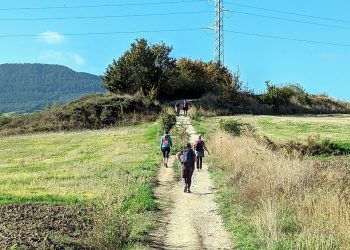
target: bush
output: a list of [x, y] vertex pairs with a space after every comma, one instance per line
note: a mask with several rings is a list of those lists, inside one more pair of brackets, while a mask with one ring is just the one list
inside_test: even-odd
[[189, 135], [187, 132], [186, 127], [183, 125], [178, 125], [180, 126], [176, 126], [173, 132], [174, 138], [174, 148], [172, 149], [174, 152], [178, 152], [182, 150], [189, 141], [190, 136]]
[[170, 131], [176, 123], [176, 115], [171, 113], [169, 113], [165, 111], [164, 110], [161, 114], [161, 119], [162, 129], [165, 130]]
[[340, 145], [330, 141], [329, 139], [322, 139], [318, 136], [309, 136], [305, 144], [304, 143], [292, 140], [282, 144], [276, 144], [273, 140], [266, 136], [263, 136], [259, 141], [266, 146], [269, 150], [281, 152], [287, 155], [301, 156], [310, 155], [308, 156], [329, 155], [346, 155], [350, 153], [350, 149], [344, 147]]
[[255, 133], [255, 130], [250, 124], [241, 122], [240, 120], [231, 119], [229, 120], [220, 120], [219, 124], [220, 128], [226, 132], [231, 134], [235, 136], [239, 136], [244, 133], [244, 134], [248, 134], [247, 133], [251, 135]]
[[286, 104], [290, 102], [292, 97], [296, 98], [300, 104], [306, 105], [310, 104], [311, 100], [309, 96], [302, 87], [298, 84], [290, 84], [283, 86], [279, 87], [275, 85], [270, 85], [268, 81], [266, 84], [267, 88], [267, 92], [259, 96], [259, 100], [263, 103], [271, 106], [274, 111], [276, 111], [281, 105]]

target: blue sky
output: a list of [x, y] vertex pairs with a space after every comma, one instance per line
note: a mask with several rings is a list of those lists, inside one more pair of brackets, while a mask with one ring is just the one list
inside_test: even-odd
[[[111, 1], [107, 0], [97, 1], [81, 0], [67, 1], [13, 0], [2, 1], [0, 9], [0, 63], [45, 63], [66, 65], [77, 71], [86, 72], [102, 75], [109, 64], [122, 55], [136, 38], [146, 37], [152, 44], [162, 41], [174, 47], [173, 57], [186, 57], [208, 61], [214, 58], [214, 35], [212, 31], [203, 29], [212, 25], [214, 21], [214, 7], [212, 1], [198, 0], [162, 0]], [[224, 8], [231, 11], [226, 12], [224, 21], [225, 35], [225, 65], [234, 71], [239, 67], [242, 80], [258, 92], [264, 90], [266, 79], [276, 84], [291, 83], [299, 83], [312, 93], [320, 93], [325, 92], [336, 98], [350, 100], [349, 76], [350, 56], [350, 18], [348, 14], [350, 7], [350, 1], [342, 0], [296, 0], [292, 1], [270, 0], [225, 0]], [[302, 42], [229, 32], [228, 31], [312, 41], [320, 43]], [[196, 30], [166, 32], [165, 30], [180, 30], [192, 28]], [[100, 32], [112, 33], [103, 35], [91, 34]], [[301, 15], [314, 16], [323, 18], [312, 18]], [[302, 15], [287, 14], [283, 12], [297, 13]], [[49, 8], [54, 6], [68, 8]], [[326, 44], [321, 43], [332, 43], [340, 46]], [[140, 31], [158, 31], [156, 32], [138, 32]]]

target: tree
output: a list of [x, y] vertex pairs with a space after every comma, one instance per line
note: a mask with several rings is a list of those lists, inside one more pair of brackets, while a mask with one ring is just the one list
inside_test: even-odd
[[146, 39], [139, 39], [132, 43], [130, 50], [126, 51], [117, 61], [113, 60], [113, 63], [109, 65], [103, 77], [103, 83], [105, 88], [112, 93], [122, 93], [135, 94], [136, 92], [140, 92], [145, 96], [149, 95], [152, 91], [158, 91], [163, 83], [168, 79], [171, 71], [175, 64], [175, 59], [171, 58], [170, 55], [172, 48], [167, 46], [163, 43], [155, 45], [149, 45]]
[[162, 96], [174, 99], [179, 98], [198, 98], [207, 93], [211, 93], [224, 96], [233, 96], [234, 85], [233, 82], [234, 78], [230, 71], [225, 67], [223, 67], [216, 63], [212, 62], [204, 62], [200, 60], [192, 60], [185, 58], [181, 58], [176, 62], [176, 66], [173, 72], [172, 76], [166, 84], [162, 85], [160, 92]]

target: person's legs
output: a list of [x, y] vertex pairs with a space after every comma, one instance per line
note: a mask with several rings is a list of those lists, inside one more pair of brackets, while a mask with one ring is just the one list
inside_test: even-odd
[[190, 167], [189, 170], [187, 181], [187, 192], [190, 193], [191, 193], [190, 186], [191, 188], [192, 177], [194, 170], [195, 167], [193, 163], [193, 166]]
[[184, 164], [182, 166], [182, 175], [184, 187], [184, 192], [187, 192], [188, 189], [187, 184], [188, 171], [188, 167]]
[[170, 148], [166, 150], [165, 155], [165, 166], [168, 167], [168, 163], [170, 151]]
[[199, 157], [197, 157], [196, 164], [197, 170], [199, 170]]
[[188, 192], [189, 188], [188, 181], [188, 176], [189, 178], [191, 168], [189, 164], [188, 166], [188, 163], [184, 163], [183, 169], [183, 173], [182, 176], [184, 180], [184, 192]]
[[170, 150], [170, 148], [162, 148], [163, 158], [163, 163], [165, 167], [167, 167], [168, 161]]
[[187, 179], [187, 191], [190, 192], [192, 191], [190, 191], [191, 183], [191, 179], [189, 176]]
[[163, 158], [163, 164], [165, 167], [166, 159], [166, 153], [164, 149], [165, 148], [162, 148]]
[[199, 169], [202, 169], [202, 163], [203, 157], [198, 157], [198, 161]]

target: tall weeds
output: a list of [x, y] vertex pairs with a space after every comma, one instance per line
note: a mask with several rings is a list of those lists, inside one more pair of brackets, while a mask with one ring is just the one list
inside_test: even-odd
[[[247, 223], [252, 230], [249, 234], [253, 235], [255, 248], [274, 249], [350, 249], [350, 241], [350, 186], [349, 163], [346, 159], [322, 164], [315, 161], [298, 159], [271, 151], [251, 137], [234, 137], [225, 133], [221, 133], [212, 136], [209, 146], [216, 157], [214, 167], [218, 176], [217, 180], [222, 186], [222, 195], [226, 200], [221, 200], [225, 205], [226, 216], [231, 224], [239, 221], [243, 224]], [[236, 210], [237, 205], [242, 209]]]

